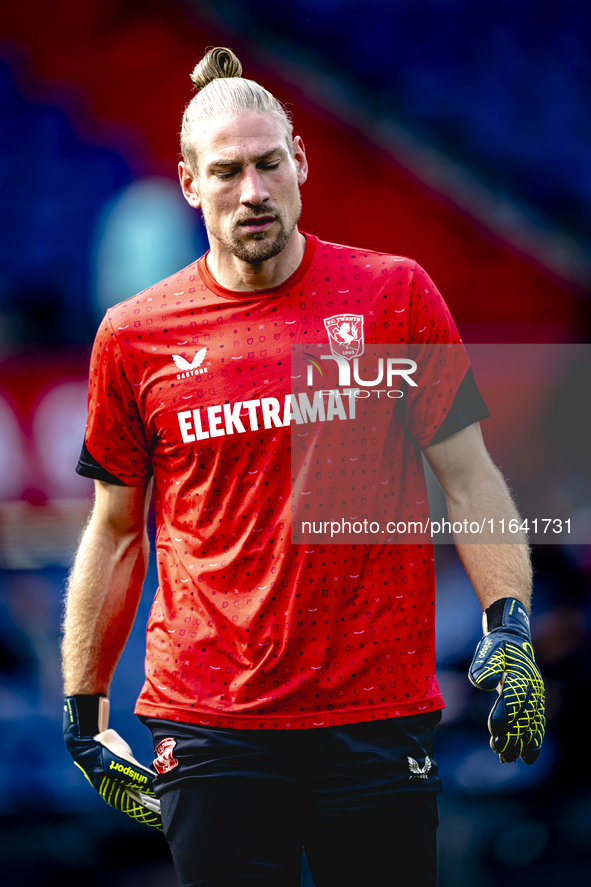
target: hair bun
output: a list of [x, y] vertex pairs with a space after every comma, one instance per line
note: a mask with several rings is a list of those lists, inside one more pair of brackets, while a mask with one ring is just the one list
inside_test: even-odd
[[242, 73], [242, 65], [236, 56], [230, 49], [223, 47], [215, 47], [209, 51], [199, 63], [195, 67], [191, 75], [191, 79], [195, 87], [199, 90], [204, 88], [209, 83], [216, 79], [236, 77], [241, 77]]

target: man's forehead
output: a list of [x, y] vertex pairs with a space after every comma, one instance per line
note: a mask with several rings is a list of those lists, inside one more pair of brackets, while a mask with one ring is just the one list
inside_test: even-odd
[[275, 151], [287, 151], [287, 143], [285, 131], [274, 115], [245, 112], [244, 113], [215, 118], [205, 122], [197, 137], [196, 144], [200, 162], [209, 165], [239, 159], [258, 160]]

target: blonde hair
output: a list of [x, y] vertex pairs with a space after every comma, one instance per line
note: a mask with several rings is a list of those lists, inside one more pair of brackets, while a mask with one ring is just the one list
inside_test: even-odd
[[182, 122], [181, 135], [181, 150], [184, 161], [195, 171], [197, 161], [195, 137], [204, 121], [221, 116], [241, 113], [246, 111], [273, 115], [284, 130], [289, 150], [292, 151], [292, 124], [284, 107], [270, 92], [256, 82], [242, 77], [242, 65], [236, 56], [229, 48], [217, 47], [210, 50], [196, 66], [191, 75], [191, 80], [198, 91], [185, 109]]

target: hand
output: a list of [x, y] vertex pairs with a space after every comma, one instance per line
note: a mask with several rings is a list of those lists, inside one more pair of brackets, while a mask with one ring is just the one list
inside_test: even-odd
[[484, 636], [478, 644], [469, 672], [469, 678], [474, 686], [487, 690], [497, 689], [499, 695], [490, 713], [488, 723], [491, 735], [490, 746], [499, 757], [501, 762], [514, 762], [520, 757], [525, 763], [532, 764], [539, 756], [545, 729], [544, 702], [544, 683], [535, 661], [529, 626], [529, 621], [524, 605], [514, 598], [504, 598], [493, 603], [483, 616]]
[[107, 729], [109, 704], [105, 696], [66, 696], [64, 707], [64, 735], [65, 743], [76, 764], [105, 801], [138, 821], [162, 830], [160, 803], [156, 798], [153, 789], [153, 781], [156, 774], [135, 760], [128, 744], [113, 730]]

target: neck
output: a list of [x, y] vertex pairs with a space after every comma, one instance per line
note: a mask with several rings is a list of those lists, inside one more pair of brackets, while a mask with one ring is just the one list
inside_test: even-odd
[[249, 263], [233, 255], [215, 238], [211, 238], [211, 248], [207, 256], [207, 266], [210, 273], [221, 286], [234, 291], [271, 289], [279, 286], [297, 270], [304, 256], [306, 240], [296, 227], [286, 247], [276, 257], [257, 263]]

